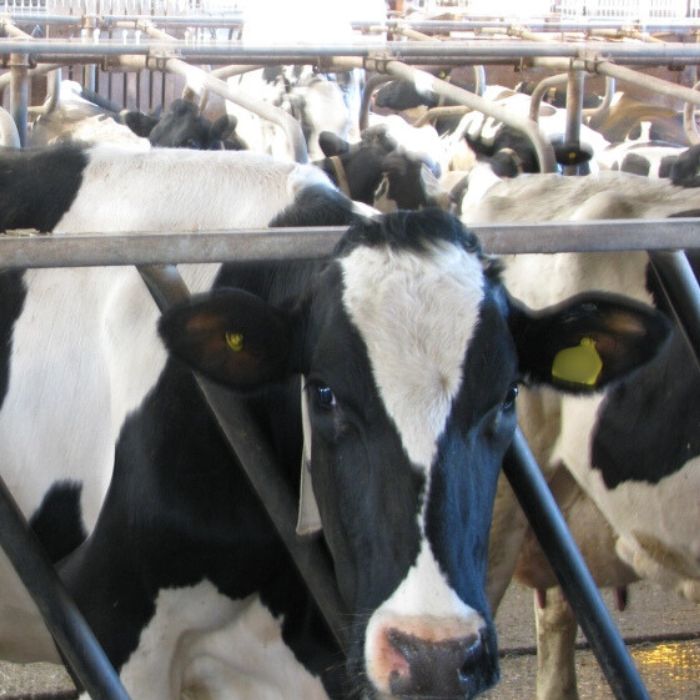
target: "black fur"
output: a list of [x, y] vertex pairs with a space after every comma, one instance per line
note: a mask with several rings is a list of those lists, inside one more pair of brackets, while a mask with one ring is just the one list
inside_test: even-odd
[[0, 231], [17, 228], [34, 228], [45, 233], [53, 230], [72, 204], [82, 183], [83, 173], [88, 161], [87, 151], [81, 145], [63, 144], [57, 146], [33, 150], [5, 151], [0, 155]]

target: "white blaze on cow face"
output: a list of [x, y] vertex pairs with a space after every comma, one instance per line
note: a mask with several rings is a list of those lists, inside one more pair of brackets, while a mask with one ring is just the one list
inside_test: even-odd
[[387, 412], [396, 426], [409, 459], [428, 474], [437, 449], [437, 441], [443, 430], [462, 380], [462, 367], [467, 347], [478, 319], [479, 307], [484, 295], [482, 267], [477, 258], [457, 247], [444, 245], [428, 254], [397, 252], [387, 248], [359, 248], [342, 261], [345, 288], [343, 296], [344, 306], [366, 344], [375, 381]]
[[416, 637], [434, 642], [476, 636], [486, 623], [478, 613], [463, 603], [449, 584], [425, 535], [425, 513], [430, 484], [430, 471], [456, 395], [462, 385], [462, 365], [477, 322], [484, 291], [483, 271], [478, 258], [457, 247], [445, 244], [425, 254], [393, 251], [387, 248], [359, 248], [342, 261], [345, 289], [342, 302], [365, 342], [377, 387], [387, 413], [395, 425], [406, 453], [413, 465], [425, 472], [426, 480], [424, 499], [418, 518], [422, 539], [417, 559], [393, 594], [373, 614], [366, 629], [365, 660], [368, 677], [381, 692], [388, 692], [397, 661], [386, 641], [388, 630], [396, 628]]

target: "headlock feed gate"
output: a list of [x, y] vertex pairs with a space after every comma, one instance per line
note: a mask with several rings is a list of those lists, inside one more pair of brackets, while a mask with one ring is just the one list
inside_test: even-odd
[[[700, 50], [694, 40], [700, 24], [696, 2], [581, 2], [540, 2], [527, 18], [508, 8], [499, 13], [494, 3], [395, 2], [384, 19], [356, 17], [354, 40], [343, 44], [243, 44], [239, 38], [246, 9], [233, 2], [96, 0], [7, 0], [2, 8], [0, 50], [6, 70], [0, 82], [23, 145], [34, 108], [32, 92], [52, 94], [56, 74], [67, 75], [115, 102], [146, 110], [182, 94], [203, 104], [210, 92], [256, 113], [283, 128], [298, 162], [309, 159], [300, 125], [286, 112], [262, 101], [235, 94], [225, 78], [264, 65], [311, 64], [321, 71], [363, 69], [367, 77], [362, 109], [367, 110], [373, 91], [389, 79], [422, 82], [439, 95], [503, 121], [531, 139], [542, 172], [556, 170], [553, 149], [534, 117], [516, 117], [483, 96], [486, 70], [530, 72], [541, 80], [532, 97], [535, 106], [551, 85], [567, 86], [567, 142], [578, 141], [586, 80], [606, 80], [606, 97], [620, 84], [660, 95], [674, 105], [686, 105], [686, 132], [690, 143], [698, 143], [694, 114], [700, 94], [693, 86]], [[162, 310], [189, 294], [173, 264], [326, 256], [341, 233], [338, 229], [300, 230], [281, 229], [158, 235], [145, 231], [122, 235], [4, 236], [0, 239], [2, 268], [137, 265]], [[486, 251], [494, 254], [586, 250], [647, 250], [696, 355], [700, 358], [700, 293], [682, 250], [700, 247], [696, 218], [642, 221], [569, 223], [473, 227]], [[511, 448], [518, 457], [508, 475], [617, 698], [649, 697], [584, 565], [520, 432]], [[38, 605], [73, 674], [94, 698], [126, 698], [125, 690], [29, 532], [6, 487], [0, 497], [0, 541]], [[270, 449], [252, 428], [245, 411], [230, 394], [202, 380], [207, 401], [264, 503], [269, 503], [271, 517], [342, 646], [342, 611], [325, 554], [316, 540], [299, 540], [294, 531], [296, 499], [278, 480]], [[470, 68], [474, 77], [473, 91], [458, 87], [423, 69], [436, 66]], [[659, 66], [673, 70], [660, 78], [652, 69]]]

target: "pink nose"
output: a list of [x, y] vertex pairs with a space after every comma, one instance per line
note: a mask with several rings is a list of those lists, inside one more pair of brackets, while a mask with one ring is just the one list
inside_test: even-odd
[[484, 655], [482, 640], [480, 634], [471, 634], [459, 638], [443, 639], [438, 641], [425, 639], [393, 628], [385, 629], [386, 656], [389, 660], [389, 686], [392, 694], [402, 697], [423, 697], [428, 696], [457, 697], [464, 696], [472, 683], [474, 675], [478, 674], [480, 663]]

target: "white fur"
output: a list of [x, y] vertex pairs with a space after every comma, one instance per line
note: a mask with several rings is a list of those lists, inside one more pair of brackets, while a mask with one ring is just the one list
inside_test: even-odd
[[426, 496], [418, 520], [422, 535], [421, 546], [417, 560], [395, 592], [373, 613], [368, 626], [365, 648], [368, 676], [379, 689], [386, 692], [388, 687], [380, 650], [387, 620], [419, 620], [425, 616], [441, 620], [441, 626], [455, 629], [455, 637], [475, 633], [484, 625], [483, 619], [460, 600], [442, 573], [424, 533], [424, 511], [430, 486], [430, 469], [454, 399], [462, 383], [462, 363], [476, 324], [483, 295], [483, 272], [479, 260], [462, 250], [446, 244], [432, 249], [428, 256], [382, 249], [359, 248], [341, 261], [344, 283], [343, 304], [366, 344], [375, 381], [388, 414], [396, 426], [409, 459], [426, 474]]
[[610, 169], [619, 169], [626, 154], [632, 153], [644, 158], [649, 162], [649, 177], [658, 178], [662, 159], [668, 156], [677, 156], [688, 148], [684, 146], [674, 146], [638, 140], [639, 141], [627, 141], [609, 146], [596, 154], [596, 160], [601, 168]]
[[[641, 577], [648, 577], [693, 599], [698, 598], [700, 571], [700, 459], [691, 460], [680, 470], [655, 484], [627, 481], [609, 490], [591, 463], [591, 433], [603, 395], [555, 397], [550, 390], [523, 390], [519, 399], [519, 421], [547, 477], [558, 462], [563, 462], [615, 530], [617, 555]], [[564, 177], [553, 175], [529, 175], [492, 185], [485, 197], [466, 208], [464, 218], [470, 223], [489, 223], [605, 218], [662, 218], [674, 212], [700, 207], [700, 190], [675, 187], [668, 182], [619, 172], [601, 172], [598, 176]], [[641, 252], [506, 256], [505, 283], [511, 293], [532, 308], [543, 308], [585, 290], [605, 290], [627, 295], [649, 304], [652, 298], [646, 288], [646, 254]], [[506, 577], [509, 563], [503, 560], [502, 542], [507, 539], [511, 556], [517, 556], [515, 527], [503, 528], [502, 523], [512, 523], [508, 510], [517, 507], [500, 484], [489, 551], [492, 558], [500, 555], [498, 571], [490, 570], [490, 576]], [[673, 570], [648, 557], [637, 539], [636, 535], [651, 535], [677, 556], [680, 566]], [[544, 698], [548, 689], [562, 684], [547, 675], [555, 664], [543, 660], [538, 685]], [[543, 654], [563, 654], [562, 649], [545, 637], [551, 625], [542, 624], [537, 637]], [[490, 578], [489, 588], [496, 603], [503, 591], [504, 582]]]
[[31, 126], [29, 136], [29, 144], [36, 147], [67, 141], [79, 141], [90, 144], [103, 143], [119, 144], [129, 148], [151, 149], [148, 139], [137, 136], [129, 127], [116, 121], [110, 116], [106, 115], [104, 109], [88, 101], [80, 95], [81, 87], [77, 82], [66, 80], [60, 82], [57, 104], [51, 112], [38, 117]]
[[[137, 407], [156, 382], [167, 357], [156, 332], [158, 310], [137, 273], [132, 267], [30, 270], [25, 275], [27, 294], [23, 310], [14, 327], [8, 389], [0, 413], [0, 463], [4, 479], [27, 518], [35, 511], [51, 484], [60, 479], [82, 482], [81, 505], [87, 531], [93, 529], [112, 471], [114, 445], [126, 416]], [[316, 168], [277, 163], [251, 154], [160, 149], [144, 152], [101, 146], [92, 149], [79, 194], [56, 228], [63, 232], [182, 231], [263, 226], [288, 203], [304, 180], [329, 182]], [[16, 587], [14, 575], [5, 566], [0, 571], [0, 646], [10, 655], [12, 641], [18, 638], [17, 619], [31, 619], [36, 612], [25, 596], [12, 597]], [[193, 292], [209, 289], [218, 266], [184, 266], [181, 272]], [[45, 659], [50, 640], [35, 644], [36, 660]]]
[[409, 459], [428, 473], [434, 459], [437, 441], [443, 430], [454, 398], [461, 385], [463, 360], [478, 317], [479, 306], [483, 297], [483, 275], [480, 262], [473, 256], [455, 247], [446, 245], [433, 251], [429, 258], [405, 252], [398, 254], [386, 249], [360, 248], [342, 260], [345, 287], [343, 303], [366, 343], [375, 380], [388, 413], [396, 425]]
[[385, 661], [380, 651], [386, 629], [395, 626], [409, 630], [414, 627], [419, 631], [428, 619], [435, 628], [435, 621], [440, 620], [439, 630], [443, 636], [437, 639], [459, 639], [478, 634], [485, 625], [485, 621], [479, 613], [463, 603], [448, 583], [427, 542], [423, 539], [417, 560], [394, 593], [372, 614], [366, 631], [365, 658], [367, 675], [380, 692], [389, 692], [388, 678], [384, 667]]
[[296, 659], [281, 637], [282, 619], [273, 617], [256, 595], [236, 602], [219, 593], [210, 582], [204, 581], [194, 586], [159, 591], [154, 616], [141, 633], [137, 648], [120, 671], [126, 691], [133, 697], [147, 697], [151, 700], [230, 700], [284, 700], [295, 697], [311, 700], [327, 700], [327, 695], [319, 679], [311, 675]]

